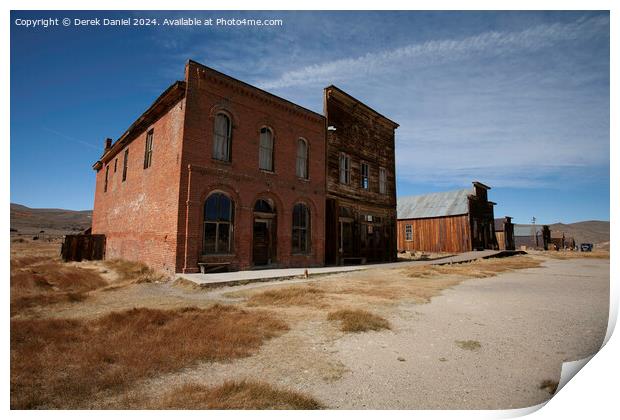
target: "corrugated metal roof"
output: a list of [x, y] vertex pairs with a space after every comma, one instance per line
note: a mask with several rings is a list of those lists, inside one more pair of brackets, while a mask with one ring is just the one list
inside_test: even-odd
[[473, 194], [473, 189], [464, 189], [454, 191], [433, 193], [424, 195], [412, 196], [399, 198], [397, 204], [397, 219], [410, 219], [449, 216], [467, 214], [469, 210], [468, 201], [468, 195]]
[[541, 232], [542, 232], [543, 227], [542, 225], [520, 224], [515, 224], [514, 227], [514, 236], [533, 236], [532, 233], [532, 229], [533, 225], [536, 229], [536, 232], [540, 233]]

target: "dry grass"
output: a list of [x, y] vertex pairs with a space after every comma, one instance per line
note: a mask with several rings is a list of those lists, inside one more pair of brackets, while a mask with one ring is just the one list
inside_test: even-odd
[[13, 316], [21, 313], [25, 310], [33, 307], [52, 304], [60, 302], [77, 302], [86, 299], [88, 292], [104, 286], [108, 283], [97, 272], [93, 270], [67, 265], [55, 260], [51, 260], [44, 257], [29, 256], [11, 260], [10, 288], [11, 292], [11, 315]]
[[373, 313], [363, 310], [342, 309], [328, 313], [327, 319], [331, 321], [340, 321], [340, 329], [345, 332], [363, 332], [371, 330], [376, 331], [387, 329], [391, 329], [389, 322], [385, 319]]
[[543, 380], [539, 386], [539, 389], [547, 391], [548, 393], [552, 395], [557, 391], [558, 385], [559, 385], [557, 381], [546, 379], [548, 380]]
[[468, 263], [448, 265], [430, 265], [398, 268], [394, 269], [373, 269], [336, 276], [329, 280], [313, 281], [311, 285], [295, 286], [277, 286], [261, 291], [244, 291], [228, 293], [228, 297], [247, 297], [247, 305], [252, 306], [288, 307], [293, 306], [322, 309], [349, 305], [394, 303], [403, 300], [411, 300], [417, 303], [426, 303], [446, 289], [457, 285], [467, 278], [481, 278], [490, 277], [505, 272], [519, 269], [540, 267], [542, 260], [524, 256], [515, 256], [498, 259], [480, 260]]
[[103, 263], [106, 267], [116, 272], [118, 277], [115, 283], [124, 284], [130, 283], [130, 284], [159, 282], [167, 280], [167, 277], [142, 263], [129, 261], [120, 259], [114, 259], [110, 260], [105, 260]]
[[325, 295], [325, 291], [316, 287], [310, 286], [291, 286], [281, 288], [271, 289], [256, 293], [251, 295], [246, 303], [250, 306], [309, 306], [322, 307]]
[[471, 351], [475, 351], [481, 348], [481, 343], [475, 340], [473, 340], [457, 341], [459, 340], [455, 341], [455, 344], [462, 349]]
[[553, 251], [545, 252], [543, 256], [562, 260], [571, 259], [610, 259], [610, 251], [597, 250], [599, 251], [586, 252], [568, 251]]
[[264, 311], [247, 311], [228, 306], [216, 305], [205, 310], [190, 308], [164, 311], [144, 308], [112, 313], [101, 318], [87, 321], [62, 319], [11, 320], [11, 408], [18, 409], [45, 408], [86, 408], [92, 404], [92, 396], [97, 393], [122, 391], [127, 385], [139, 379], [160, 373], [170, 372], [199, 361], [225, 360], [249, 356], [258, 350], [264, 341], [281, 334], [288, 329], [286, 324]]
[[285, 409], [310, 410], [323, 408], [322, 404], [312, 398], [293, 391], [278, 389], [269, 384], [262, 382], [242, 380], [244, 381], [227, 381], [217, 387], [208, 387], [196, 384], [188, 384], [178, 388], [165, 395], [151, 408], [160, 409]]

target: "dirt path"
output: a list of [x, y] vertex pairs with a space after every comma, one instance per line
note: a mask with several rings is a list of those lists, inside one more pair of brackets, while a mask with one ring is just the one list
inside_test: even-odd
[[[562, 362], [582, 358], [596, 351], [600, 346], [606, 330], [609, 298], [609, 260], [546, 260], [543, 267], [515, 271], [488, 278], [468, 280], [436, 297], [428, 304], [371, 305], [368, 309], [390, 319], [392, 331], [345, 334], [325, 320], [325, 314], [319, 311], [309, 312], [303, 308], [280, 308], [276, 311], [290, 323], [291, 329], [287, 334], [267, 342], [255, 356], [226, 363], [206, 363], [142, 382], [133, 389], [134, 396], [156, 398], [173, 387], [187, 383], [218, 384], [228, 379], [257, 379], [312, 395], [330, 408], [365, 409], [431, 409], [435, 408], [484, 409], [513, 408], [535, 405], [549, 398], [549, 393], [538, 388], [543, 380], [558, 381]], [[142, 294], [142, 302], [156, 301], [162, 306], [184, 304], [203, 306], [218, 300], [231, 300], [224, 295], [232, 291], [271, 287], [276, 283], [241, 286], [206, 292], [172, 291], [161, 285], [136, 288], [130, 295]], [[114, 407], [118, 400], [114, 397], [101, 399], [101, 407]], [[329, 280], [360, 274], [340, 274]]]

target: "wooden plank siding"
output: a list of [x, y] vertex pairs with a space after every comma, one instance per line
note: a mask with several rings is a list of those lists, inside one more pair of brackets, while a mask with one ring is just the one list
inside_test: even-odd
[[[460, 252], [472, 251], [470, 228], [470, 222], [468, 214], [463, 215], [418, 219], [408, 219], [398, 220], [397, 224], [398, 250], [404, 251], [447, 252], [461, 253]], [[413, 235], [411, 241], [407, 241], [405, 237], [405, 225], [411, 225]]]

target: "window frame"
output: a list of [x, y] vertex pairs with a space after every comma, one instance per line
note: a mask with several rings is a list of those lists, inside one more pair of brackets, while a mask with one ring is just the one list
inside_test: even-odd
[[[309, 160], [309, 144], [307, 140], [303, 137], [299, 137], [297, 142], [296, 161], [296, 175], [298, 178], [306, 180], [309, 179], [309, 166], [308, 168]], [[300, 156], [299, 151], [299, 146], [300, 142], [304, 144], [305, 156]], [[303, 162], [304, 168], [304, 173], [300, 174], [300, 162]]]
[[[222, 162], [232, 162], [232, 132], [233, 128], [232, 119], [228, 113], [221, 111], [215, 114], [213, 122], [213, 138], [212, 159]], [[224, 137], [225, 146], [223, 151], [224, 155], [223, 157], [219, 157], [218, 144], [218, 139], [222, 138], [221, 134], [217, 130], [218, 125], [217, 121], [219, 117], [224, 117], [227, 122], [227, 131]]]
[[[339, 158], [339, 183], [345, 185], [349, 185], [351, 180], [351, 159], [349, 155], [341, 151]], [[344, 174], [344, 180], [342, 179]]]
[[[275, 164], [274, 160], [275, 152], [275, 137], [274, 132], [271, 128], [267, 126], [262, 126], [259, 131], [259, 149], [258, 166], [259, 170], [264, 171], [271, 172], [275, 172]], [[264, 131], [270, 133], [271, 144], [270, 148], [264, 147], [262, 143], [262, 135]], [[262, 159], [264, 150], [268, 152], [270, 168], [266, 168], [262, 167]]]
[[[293, 207], [292, 215], [291, 246], [291, 251], [293, 255], [306, 255], [311, 254], [311, 228], [312, 224], [311, 217], [312, 219], [310, 207], [304, 202], [298, 202]], [[305, 225], [296, 224], [295, 211], [300, 207], [303, 209], [305, 218]], [[302, 232], [305, 232], [305, 240], [302, 244]]]
[[129, 148], [126, 148], [124, 152], [123, 168], [122, 177], [122, 182], [125, 182], [127, 178], [128, 166], [128, 162]]
[[[235, 208], [235, 202], [228, 194], [218, 191], [214, 191], [205, 200], [203, 205], [202, 236], [202, 244], [201, 255], [205, 256], [222, 255], [230, 255], [234, 253], [234, 230]], [[208, 224], [215, 225], [214, 251], [210, 252], [206, 251], [206, 229]], [[216, 219], [207, 219], [206, 208], [208, 201], [217, 196], [218, 198], [216, 213], [217, 215]], [[229, 213], [229, 220], [223, 220], [219, 219], [221, 196], [229, 200], [230, 206]], [[228, 225], [228, 244], [225, 250], [219, 250], [219, 244], [220, 226]]]
[[405, 241], [410, 242], [414, 241], [413, 240], [413, 225], [411, 224], [405, 224]]
[[386, 168], [380, 166], [379, 171], [379, 193], [382, 194], [387, 194], [387, 173]]
[[154, 133], [154, 129], [150, 129], [147, 133], [145, 142], [144, 165], [144, 169], [147, 169], [152, 166], [153, 143]]
[[104, 182], [104, 192], [105, 194], [108, 190], [108, 183], [109, 169], [109, 165], [106, 165], [106, 168]]
[[360, 167], [360, 187], [365, 190], [370, 190], [370, 165], [366, 162], [361, 162]]

